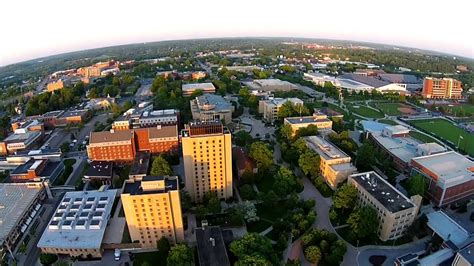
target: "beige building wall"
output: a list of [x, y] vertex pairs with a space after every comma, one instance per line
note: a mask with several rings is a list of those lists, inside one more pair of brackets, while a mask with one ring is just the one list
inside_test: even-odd
[[395, 213], [391, 212], [355, 181], [349, 177], [349, 183], [357, 187], [359, 204], [363, 206], [370, 205], [377, 211], [379, 222], [378, 234], [380, 239], [384, 241], [396, 239], [403, 236], [408, 228], [413, 222], [417, 215], [421, 205], [422, 197], [418, 195], [413, 196], [409, 199], [414, 203], [414, 207], [405, 209]]
[[71, 257], [81, 257], [85, 258], [89, 255], [90, 255], [94, 258], [101, 258], [102, 254], [101, 249], [81, 249], [61, 248], [41, 248], [41, 252], [43, 253], [52, 254], [67, 255]]
[[287, 124], [291, 126], [293, 137], [299, 129], [308, 127], [310, 125], [316, 125], [319, 131], [320, 130], [327, 130], [332, 129], [332, 124], [333, 124], [331, 120], [323, 121], [318, 121], [307, 123], [289, 123], [285, 118], [284, 123], [285, 124]]
[[121, 198], [128, 227], [132, 241], [139, 241], [143, 248], [156, 248], [157, 242], [161, 237], [166, 237], [173, 244], [184, 241], [184, 231], [179, 189], [161, 193], [146, 192], [148, 193], [138, 195], [122, 194]]
[[231, 133], [224, 131], [224, 133], [182, 137], [182, 145], [185, 173], [185, 179], [186, 189], [193, 200], [197, 202], [202, 201], [204, 195], [211, 191], [216, 192], [220, 199], [226, 199], [232, 197], [232, 158]]

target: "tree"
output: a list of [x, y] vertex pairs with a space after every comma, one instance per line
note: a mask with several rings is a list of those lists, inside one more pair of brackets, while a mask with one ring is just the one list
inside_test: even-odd
[[361, 146], [357, 152], [356, 163], [358, 170], [362, 171], [366, 171], [370, 170], [375, 161], [375, 154], [374, 156], [375, 150], [371, 143], [366, 142]]
[[233, 135], [234, 139], [234, 143], [238, 146], [244, 147], [251, 144], [253, 140], [252, 136], [247, 132], [243, 130], [241, 130]]
[[235, 264], [235, 266], [246, 266], [250, 265], [259, 266], [269, 266], [273, 265], [266, 259], [260, 255], [247, 255], [239, 259]]
[[284, 103], [278, 110], [277, 116], [281, 119], [295, 115], [293, 103], [289, 101], [288, 101]]
[[251, 144], [250, 149], [249, 155], [256, 163], [259, 169], [266, 170], [273, 164], [273, 153], [265, 143], [260, 141], [258, 141]]
[[247, 200], [246, 200], [242, 202], [241, 202], [237, 205], [237, 209], [243, 214], [243, 218], [248, 222], [255, 222], [259, 220], [259, 218], [257, 215], [257, 210], [254, 203], [251, 202]]
[[285, 124], [280, 127], [280, 133], [281, 137], [285, 139], [287, 141], [291, 141], [293, 137], [293, 131], [290, 125], [289, 124]]
[[162, 236], [157, 242], [157, 248], [160, 253], [164, 255], [163, 257], [167, 257], [169, 253], [170, 249], [170, 245], [169, 241], [166, 237]]
[[213, 213], [213, 214], [222, 212], [221, 211], [221, 206], [220, 201], [217, 195], [218, 194], [214, 192], [210, 192], [206, 194], [203, 199], [203, 202], [208, 213]]
[[185, 244], [178, 244], [174, 246], [173, 246], [170, 251], [167, 258], [167, 265], [176, 265], [185, 266], [189, 265], [190, 266], [194, 265], [194, 255], [192, 250]]
[[70, 143], [68, 142], [63, 142], [60, 147], [61, 151], [61, 152], [66, 153], [70, 151]]
[[419, 195], [423, 197], [427, 188], [427, 185], [424, 177], [420, 175], [415, 175], [411, 177], [410, 177], [407, 184], [407, 189], [408, 193], [412, 196], [415, 195]]
[[180, 192], [180, 196], [182, 212], [185, 212], [189, 210], [192, 206], [192, 201], [190, 196], [186, 190], [181, 190]]
[[233, 241], [230, 245], [230, 250], [234, 255], [240, 259], [246, 256], [260, 256], [266, 259], [272, 263], [277, 263], [278, 259], [275, 253], [274, 253], [272, 245], [269, 239], [264, 236], [260, 235], [257, 233], [248, 233], [243, 238]]
[[171, 175], [174, 173], [173, 172], [170, 166], [167, 161], [166, 161], [162, 155], [155, 157], [153, 161], [152, 166], [150, 173], [151, 175], [156, 176], [162, 176]]
[[40, 260], [41, 264], [46, 265], [52, 265], [54, 263], [58, 260], [58, 256], [54, 254], [41, 253], [40, 258]]
[[320, 248], [316, 246], [309, 246], [309, 247], [305, 249], [305, 257], [308, 261], [317, 265], [321, 259], [322, 256]]
[[242, 185], [239, 190], [240, 190], [240, 194], [243, 199], [252, 200], [254, 200], [256, 197], [256, 192], [250, 184], [244, 184], [246, 185]]
[[319, 155], [314, 152], [310, 150], [307, 151], [300, 155], [298, 162], [298, 164], [303, 173], [307, 176], [309, 175], [313, 177], [317, 176], [319, 172], [320, 164], [320, 159]]
[[353, 186], [347, 183], [345, 183], [339, 188], [338, 188], [333, 197], [333, 206], [337, 209], [345, 210], [349, 210], [353, 209], [356, 203], [357, 199], [357, 189]]
[[273, 189], [277, 195], [283, 196], [296, 190], [298, 183], [295, 176], [292, 171], [285, 167], [280, 167], [280, 168], [276, 176], [275, 175], [275, 180], [273, 185]]
[[297, 137], [310, 136], [318, 135], [318, 127], [315, 125], [309, 125], [309, 126], [301, 128], [296, 132]]
[[377, 213], [375, 209], [369, 206], [362, 206], [364, 207], [359, 207], [354, 210], [350, 215], [347, 221], [347, 223], [350, 227], [352, 233], [358, 238], [368, 238], [376, 235], [378, 230], [379, 225], [379, 221], [377, 217]]

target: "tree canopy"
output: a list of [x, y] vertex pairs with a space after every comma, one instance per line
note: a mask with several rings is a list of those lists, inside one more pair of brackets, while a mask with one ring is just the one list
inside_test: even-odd
[[320, 164], [320, 156], [316, 153], [310, 150], [306, 151], [300, 155], [298, 162], [298, 164], [303, 173], [308, 176], [309, 175], [313, 177], [317, 176], [319, 172]]
[[153, 161], [152, 166], [150, 173], [151, 175], [156, 176], [162, 176], [171, 175], [174, 173], [173, 172], [169, 164], [166, 160], [162, 155], [155, 157]]
[[273, 264], [278, 262], [278, 259], [275, 253], [274, 253], [272, 245], [269, 239], [257, 233], [248, 233], [243, 238], [233, 241], [230, 245], [230, 250], [239, 260], [243, 259], [247, 256], [256, 256], [259, 258], [263, 258], [267, 260]]
[[357, 190], [354, 186], [347, 183], [346, 183], [342, 185], [342, 186], [338, 188], [333, 197], [333, 205], [335, 208], [345, 210], [349, 210], [353, 209], [357, 201]]
[[424, 177], [420, 175], [414, 175], [408, 179], [407, 188], [408, 193], [412, 196], [413, 195], [419, 195], [423, 197], [426, 191], [427, 187], [427, 185]]
[[361, 146], [357, 152], [356, 163], [356, 165], [359, 171], [366, 171], [371, 170], [372, 165], [375, 163], [375, 150], [371, 143], [366, 142]]
[[350, 227], [352, 233], [358, 238], [369, 238], [377, 235], [379, 225], [379, 221], [377, 217], [377, 213], [375, 209], [370, 206], [363, 206], [355, 209], [350, 215], [347, 222]]
[[251, 144], [250, 149], [249, 155], [256, 163], [259, 169], [266, 170], [264, 169], [269, 169], [269, 168], [273, 163], [273, 154], [268, 145], [263, 142], [259, 141], [258, 141]]
[[173, 246], [169, 252], [167, 259], [167, 265], [178, 265], [185, 266], [189, 265], [190, 266], [194, 265], [194, 255], [192, 250], [185, 244], [178, 244], [174, 246]]

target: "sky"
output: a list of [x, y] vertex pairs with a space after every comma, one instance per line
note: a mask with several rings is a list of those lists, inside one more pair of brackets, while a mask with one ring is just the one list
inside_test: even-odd
[[436, 0], [432, 1], [416, 0], [333, 0], [329, 1], [283, 0], [239, 0], [235, 1], [215, 0], [184, 1], [180, 0], [165, 1], [153, 0], [114, 1], [106, 0], [59, 1], [54, 0], [0, 0], [0, 66], [45, 56], [67, 52], [114, 45], [165, 40], [219, 37], [297, 37], [322, 38], [371, 42], [398, 45], [437, 51], [474, 58], [474, 37], [470, 12], [473, 10], [473, 2], [468, 0]]

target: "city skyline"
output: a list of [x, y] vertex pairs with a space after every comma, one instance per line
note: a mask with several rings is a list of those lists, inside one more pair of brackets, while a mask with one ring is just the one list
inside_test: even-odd
[[[144, 3], [131, 6], [120, 4], [98, 3], [87, 0], [82, 4], [70, 7], [49, 0], [49, 4], [25, 1], [7, 2], [2, 10], [9, 10], [0, 20], [3, 26], [16, 20], [16, 27], [4, 28], [4, 34], [7, 38], [0, 44], [0, 66], [52, 55], [82, 50], [134, 43], [202, 38], [239, 37], [272, 37], [317, 38], [376, 43], [417, 48], [473, 58], [474, 54], [473, 50], [474, 38], [465, 32], [461, 25], [469, 25], [467, 3], [460, 1], [450, 1], [450, 7], [456, 12], [447, 12], [443, 20], [433, 19], [432, 14], [438, 12], [441, 0], [429, 5], [422, 3], [400, 1], [395, 5], [378, 6], [376, 1], [368, 0], [342, 3], [319, 3], [303, 2], [298, 5], [289, 6], [282, 3], [256, 3], [244, 1], [232, 7], [231, 11], [224, 7], [217, 7], [207, 0], [197, 5], [184, 1], [179, 6], [172, 3]], [[31, 19], [17, 20], [19, 13]], [[399, 14], [393, 19], [386, 19], [389, 14]], [[80, 21], [70, 21], [75, 15]], [[22, 10], [25, 5], [29, 6], [28, 10]], [[162, 12], [175, 9], [177, 12]]]

